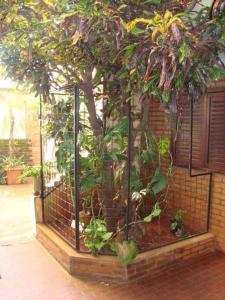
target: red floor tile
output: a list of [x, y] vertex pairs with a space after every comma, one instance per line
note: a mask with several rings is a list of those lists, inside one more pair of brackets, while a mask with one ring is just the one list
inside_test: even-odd
[[191, 261], [178, 267], [169, 269], [158, 277], [151, 279], [147, 277], [139, 280], [126, 283], [108, 283], [104, 281], [96, 281], [89, 279], [82, 279], [69, 276], [61, 267], [36, 240], [25, 244], [4, 247], [0, 247], [0, 273], [2, 277], [0, 280], [0, 299], [5, 300], [109, 300], [204, 300], [225, 300], [225, 255], [220, 253], [211, 254], [200, 259]]

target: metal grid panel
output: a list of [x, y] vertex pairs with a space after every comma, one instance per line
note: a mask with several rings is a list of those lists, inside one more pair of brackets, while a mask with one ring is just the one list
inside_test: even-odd
[[[59, 112], [59, 120], [60, 126], [67, 126], [70, 139], [69, 148], [66, 149], [66, 153], [62, 159], [69, 165], [64, 171], [59, 168], [58, 160], [51, 162], [47, 160], [44, 148], [48, 146], [49, 139], [43, 135], [43, 149], [42, 153], [43, 159], [43, 191], [45, 223], [54, 230], [71, 245], [79, 251], [89, 251], [84, 245], [83, 233], [91, 218], [104, 220], [108, 231], [114, 232], [118, 231], [116, 239], [120, 241], [127, 239], [135, 240], [141, 252], [175, 242], [180, 240], [169, 232], [171, 215], [175, 212], [165, 206], [161, 216], [149, 224], [144, 224], [133, 215], [136, 208], [131, 199], [132, 189], [131, 183], [132, 169], [135, 164], [135, 158], [132, 152], [132, 139], [135, 128], [135, 120], [131, 120], [135, 103], [129, 102], [125, 111], [121, 111], [121, 117], [119, 122], [111, 116], [104, 115], [106, 101], [97, 101], [97, 118], [103, 125], [101, 131], [97, 132], [90, 128], [90, 119], [85, 98], [80, 94], [79, 87], [76, 85], [73, 96], [73, 101], [65, 108], [68, 114], [68, 108], [73, 118], [73, 124], [68, 125], [68, 118], [64, 118], [65, 111], [63, 109]], [[211, 174], [199, 173], [192, 172], [192, 165], [190, 162], [190, 169], [183, 177], [184, 182], [179, 186], [179, 175], [170, 195], [177, 195], [183, 191], [186, 196], [185, 205], [191, 215], [194, 227], [201, 226], [201, 230], [190, 230], [190, 237], [207, 231], [208, 226], [211, 179]], [[122, 134], [123, 140], [126, 145], [119, 154], [120, 158], [116, 162], [106, 156], [113, 153], [118, 147], [118, 141], [114, 130], [124, 120], [128, 121]], [[190, 145], [190, 159], [192, 151], [193, 119], [184, 136], [185, 143]], [[124, 164], [123, 186], [115, 184], [115, 179], [118, 174], [118, 166]], [[96, 153], [92, 154], [90, 149], [85, 149], [86, 145], [82, 145], [82, 138], [88, 140], [89, 146], [94, 142]], [[94, 168], [94, 174], [88, 165], [84, 164], [85, 159], [93, 154]], [[143, 216], [152, 209], [155, 202], [151, 199], [146, 199], [146, 210]], [[99, 181], [92, 188], [85, 187], [93, 176]], [[42, 114], [43, 124], [51, 118], [48, 112]], [[101, 167], [97, 179], [96, 174], [99, 161], [95, 161], [99, 154]], [[111, 140], [102, 147], [102, 140], [106, 139], [112, 133]], [[103, 254], [113, 254], [109, 249], [104, 249]], [[144, 132], [150, 128], [142, 128], [137, 130]], [[56, 157], [59, 145], [53, 151]], [[62, 136], [61, 144], [66, 144]], [[182, 209], [182, 206], [177, 205], [176, 209]], [[89, 210], [89, 215], [83, 213]], [[105, 176], [105, 180], [100, 179]]]

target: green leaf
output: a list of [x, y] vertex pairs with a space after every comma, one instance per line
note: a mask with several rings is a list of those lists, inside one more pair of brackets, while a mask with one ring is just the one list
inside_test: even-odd
[[92, 218], [90, 224], [85, 228], [84, 233], [84, 245], [90, 249], [92, 254], [97, 255], [102, 248], [106, 245], [109, 244], [109, 240], [110, 240], [113, 234], [113, 232], [108, 232], [106, 227], [106, 223], [104, 220]]
[[139, 43], [136, 43], [129, 45], [124, 48], [125, 54], [124, 52], [125, 57], [129, 57], [131, 55], [138, 44]]
[[107, 177], [104, 175], [97, 177], [95, 180], [97, 184], [100, 184], [106, 182]]
[[127, 7], [127, 5], [125, 4], [123, 4], [119, 6], [118, 9], [120, 11]]
[[162, 98], [163, 102], [168, 103], [170, 99], [170, 93], [166, 91], [163, 91], [162, 96]]
[[93, 174], [89, 174], [88, 176], [83, 179], [85, 180], [82, 180], [81, 190], [82, 192], [86, 192], [91, 189], [94, 185], [95, 183], [95, 179]]
[[147, 92], [151, 86], [153, 84], [150, 82], [145, 82], [143, 86], [143, 92]]
[[126, 22], [122, 19], [120, 19], [121, 24], [124, 30], [125, 28], [126, 30]]
[[192, 56], [192, 51], [188, 44], [185, 42], [184, 41], [179, 49], [180, 54], [179, 61], [181, 64], [185, 59], [193, 57]]
[[222, 34], [219, 40], [220, 43], [224, 43], [225, 41], [225, 34]]
[[154, 195], [156, 195], [161, 192], [166, 188], [168, 183], [168, 179], [166, 175], [161, 174], [159, 169], [156, 169], [155, 173], [150, 183], [150, 187]]
[[111, 244], [111, 248], [118, 256], [120, 263], [126, 265], [133, 261], [136, 257], [138, 252], [137, 249], [137, 247], [134, 241], [125, 241], [122, 243], [115, 243]]
[[170, 143], [170, 139], [166, 137], [167, 138], [161, 138], [158, 143], [158, 150], [160, 154], [160, 155], [164, 155], [169, 152]]
[[208, 67], [208, 71], [209, 71], [211, 75], [211, 79], [216, 81], [217, 80], [218, 80], [223, 77], [225, 77], [225, 70], [214, 66], [210, 67]]
[[171, 223], [170, 227], [172, 231], [176, 229], [177, 225], [178, 225], [177, 222], [172, 222], [174, 223]]
[[157, 5], [161, 4], [161, 0], [147, 0], [149, 1], [145, 1], [145, 3], [148, 3]]
[[151, 222], [153, 218], [154, 218], [160, 215], [161, 213], [160, 203], [159, 205], [158, 201], [154, 206], [150, 214], [146, 217], [144, 219], [145, 222]]
[[106, 241], [110, 239], [112, 237], [113, 233], [111, 232], [107, 232], [103, 234], [102, 237], [104, 241]]

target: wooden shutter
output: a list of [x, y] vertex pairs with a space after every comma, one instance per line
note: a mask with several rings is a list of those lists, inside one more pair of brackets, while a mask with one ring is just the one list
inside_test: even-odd
[[216, 93], [208, 93], [209, 116], [209, 137], [208, 158], [208, 167], [214, 171], [218, 171], [225, 172], [225, 92], [220, 92]]
[[[183, 110], [182, 115], [180, 128], [178, 132], [177, 138], [175, 142], [175, 156], [174, 154], [175, 165], [184, 167], [188, 167], [190, 161], [189, 157], [190, 149], [190, 142], [191, 144], [190, 133], [191, 118], [190, 111], [191, 109], [189, 101], [187, 101], [187, 97], [184, 97], [181, 101]], [[203, 109], [204, 105], [203, 100], [202, 102], [194, 104], [193, 109], [193, 129], [192, 152], [192, 166], [198, 168], [202, 167], [203, 161], [202, 150], [203, 152], [203, 136], [202, 132], [203, 128]]]

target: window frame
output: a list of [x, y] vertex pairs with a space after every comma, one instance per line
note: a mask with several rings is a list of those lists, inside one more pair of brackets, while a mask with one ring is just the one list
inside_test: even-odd
[[[204, 97], [202, 100], [202, 104], [200, 107], [200, 112], [202, 115], [202, 121], [200, 129], [201, 134], [201, 138], [200, 143], [201, 143], [200, 148], [201, 157], [199, 162], [199, 166], [193, 166], [194, 169], [201, 169], [211, 171], [217, 173], [225, 174], [225, 164], [222, 166], [215, 165], [212, 160], [211, 161], [209, 156], [210, 146], [210, 129], [211, 107], [211, 101], [212, 95], [216, 94], [223, 95], [225, 98], [225, 83], [223, 87], [212, 87], [207, 89], [205, 93]], [[188, 165], [185, 166], [185, 163], [177, 163], [176, 160], [176, 156], [177, 152], [176, 147], [178, 147], [177, 142], [173, 142], [172, 147], [172, 152], [174, 155], [174, 165], [178, 167], [188, 167]], [[224, 148], [224, 156], [225, 154], [225, 146]]]
[[[202, 128], [202, 134], [205, 147], [205, 151], [203, 151], [203, 168], [206, 168], [212, 172], [221, 173], [225, 174], [225, 163], [224, 166], [219, 166], [214, 163], [210, 157], [210, 128], [211, 108], [211, 101], [213, 94], [215, 94], [219, 96], [221, 95], [225, 97], [225, 89], [217, 91], [208, 91], [206, 95], [204, 100], [203, 119], [204, 120]], [[224, 148], [224, 157], [225, 155], [225, 146]]]

